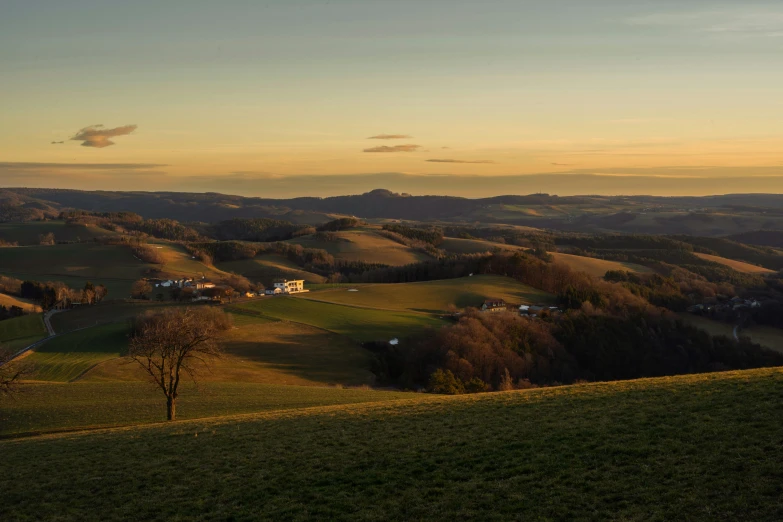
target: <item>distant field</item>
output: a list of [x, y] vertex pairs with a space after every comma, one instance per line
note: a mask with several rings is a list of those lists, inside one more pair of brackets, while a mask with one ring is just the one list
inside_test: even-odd
[[27, 355], [25, 361], [34, 364], [35, 372], [27, 378], [34, 380], [62, 382], [69, 382], [79, 377], [91, 368], [107, 360], [118, 357], [127, 351], [127, 344], [128, 324], [119, 323], [93, 327], [88, 329], [61, 335], [50, 340]]
[[248, 310], [273, 319], [286, 320], [302, 323], [343, 335], [358, 341], [386, 340], [409, 335], [428, 327], [438, 327], [444, 324], [441, 320], [429, 315], [405, 312], [389, 311], [320, 302], [299, 298], [278, 296], [250, 302], [236, 307], [241, 310]]
[[[461, 309], [468, 307], [480, 307], [486, 298], [502, 298], [510, 304], [545, 304], [553, 301], [554, 296], [520, 283], [513, 279], [501, 276], [479, 275], [472, 277], [424, 282], [393, 284], [377, 284], [356, 286], [344, 285], [337, 288], [321, 290], [301, 295], [301, 298], [370, 307], [425, 312], [445, 312], [451, 304]], [[348, 291], [354, 289], [359, 291]]]
[[489, 252], [497, 249], [506, 250], [518, 250], [522, 249], [521, 247], [499, 243], [476, 239], [444, 238], [443, 242], [438, 246], [448, 252], [460, 254], [471, 254]]
[[[67, 384], [27, 384], [17, 399], [0, 403], [0, 437], [21, 433], [44, 432], [150, 423], [165, 421], [165, 399], [160, 391], [147, 382], [79, 382]], [[203, 383], [197, 388], [187, 381], [183, 386], [177, 409], [178, 418], [189, 419], [333, 405], [394, 400], [409, 397], [410, 393], [316, 387], [285, 386], [250, 383]], [[5, 447], [0, 446], [0, 454], [7, 455]], [[15, 520], [17, 517], [7, 518], [0, 516], [1, 520]], [[0, 514], [5, 506], [0, 506]]]
[[252, 281], [257, 281], [269, 286], [277, 279], [302, 279], [311, 284], [319, 284], [325, 282], [327, 278], [314, 273], [305, 271], [284, 257], [276, 255], [263, 255], [252, 259], [225, 262], [216, 264], [217, 268], [223, 271], [241, 274]]
[[740, 272], [746, 273], [765, 274], [775, 273], [775, 271], [744, 262], [717, 256], [700, 253], [695, 253], [695, 255], [705, 260], [717, 263], [722, 264]]
[[632, 263], [611, 261], [575, 255], [559, 253], [552, 253], [555, 260], [568, 266], [573, 270], [587, 273], [595, 277], [603, 277], [607, 271], [614, 270], [619, 270], [640, 273], [652, 273], [652, 270], [642, 265]]
[[36, 245], [40, 243], [39, 236], [50, 232], [54, 234], [56, 241], [87, 241], [95, 238], [116, 235], [116, 233], [98, 227], [74, 224], [67, 224], [63, 221], [37, 221], [21, 223], [0, 223], [0, 239], [12, 242], [16, 242], [20, 245]]
[[5, 294], [0, 293], [0, 306], [4, 306], [9, 309], [13, 306], [18, 306], [27, 312], [31, 312], [33, 313], [41, 311], [41, 307], [33, 302], [29, 300]]
[[[783, 330], [765, 326], [756, 325], [739, 330], [739, 337], [748, 337], [754, 342], [764, 347], [783, 353]], [[709, 333], [714, 336], [722, 335], [733, 339], [733, 335], [734, 325], [691, 314], [680, 314], [680, 317], [685, 321]]]
[[290, 243], [299, 244], [307, 248], [316, 248], [326, 250], [336, 258], [351, 261], [360, 261], [398, 266], [414, 263], [430, 258], [426, 255], [418, 252], [406, 246], [381, 236], [370, 230], [352, 230], [336, 233], [342, 241], [323, 241], [317, 240], [312, 236], [305, 236], [287, 241]]
[[19, 317], [0, 321], [0, 346], [5, 349], [15, 352], [22, 349], [38, 340], [47, 337], [48, 333], [42, 319], [41, 314], [29, 314]]
[[[766, 369], [452, 397], [416, 396], [404, 401], [326, 406], [332, 402], [393, 398], [382, 393], [304, 388], [292, 393], [292, 389], [231, 384], [198, 400], [183, 396], [182, 414], [191, 417], [241, 410], [266, 411], [255, 415], [179, 422], [172, 424], [0, 442], [4, 468], [0, 483], [6, 501], [0, 503], [0, 520], [26, 520], [32, 509], [38, 519], [116, 520], [554, 520], [779, 520], [783, 511], [780, 478], [783, 473], [783, 431], [779, 414], [783, 405], [783, 370]], [[28, 400], [2, 407], [10, 432], [35, 430], [39, 418], [51, 428], [93, 423], [108, 414], [118, 423], [161, 418], [160, 404], [137, 385], [138, 398], [90, 409], [90, 393], [106, 398], [135, 396], [133, 391], [79, 385], [63, 385], [62, 399], [54, 405], [31, 390]], [[268, 411], [292, 406], [325, 405], [294, 411]]]
[[176, 306], [171, 303], [141, 302], [121, 302], [117, 303], [107, 302], [92, 306], [86, 306], [53, 314], [50, 321], [56, 333], [62, 333], [85, 327], [112, 322], [125, 322], [129, 319], [152, 309], [159, 309], [170, 306]]
[[[369, 370], [371, 354], [346, 337], [303, 324], [259, 318], [235, 313], [233, 317], [235, 327], [223, 338], [224, 356], [215, 362], [210, 371], [200, 371], [199, 381], [204, 382], [252, 382], [256, 383], [319, 386], [334, 384], [353, 385], [373, 384], [374, 376]], [[108, 360], [87, 373], [81, 381], [138, 381], [146, 378], [137, 364], [124, 358]]]

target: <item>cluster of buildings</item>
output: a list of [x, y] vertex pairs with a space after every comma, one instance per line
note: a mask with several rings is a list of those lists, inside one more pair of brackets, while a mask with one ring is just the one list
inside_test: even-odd
[[215, 288], [216, 284], [203, 278], [199, 280], [195, 280], [192, 278], [181, 278], [179, 279], [155, 281], [155, 287], [170, 288], [192, 288], [196, 290], [201, 290]]
[[552, 314], [558, 314], [563, 312], [557, 306], [529, 305], [522, 305], [517, 308], [508, 304], [502, 299], [486, 299], [478, 310], [489, 313], [502, 312], [517, 311], [520, 315], [534, 318], [545, 312]]
[[293, 294], [298, 293], [308, 292], [308, 290], [304, 289], [305, 280], [283, 280], [274, 283], [273, 287], [266, 290], [265, 295]]
[[739, 297], [735, 297], [725, 302], [706, 304], [699, 304], [692, 306], [687, 309], [688, 312], [697, 314], [714, 312], [714, 313], [737, 312], [750, 310], [762, 307], [762, 303], [755, 299], [746, 299]]

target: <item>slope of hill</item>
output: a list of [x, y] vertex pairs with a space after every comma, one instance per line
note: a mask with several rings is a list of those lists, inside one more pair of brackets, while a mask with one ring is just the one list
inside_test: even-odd
[[775, 273], [775, 271], [748, 263], [722, 257], [701, 253], [693, 253], [702, 259], [724, 265], [743, 273], [760, 274], [768, 274]]
[[40, 241], [39, 236], [44, 234], [53, 233], [56, 241], [70, 242], [87, 241], [97, 238], [118, 235], [115, 233], [95, 226], [78, 224], [69, 224], [62, 221], [52, 220], [54, 221], [38, 221], [22, 223], [0, 223], [0, 238], [9, 242], [15, 242], [22, 246], [29, 245], [38, 245]]
[[29, 313], [41, 312], [41, 307], [33, 302], [29, 300], [5, 294], [0, 293], [0, 305], [9, 308], [15, 306], [19, 307]]
[[651, 273], [652, 270], [642, 265], [625, 262], [617, 262], [582, 256], [560, 253], [552, 253], [556, 261], [569, 266], [572, 270], [585, 272], [595, 277], [603, 277], [607, 271], [617, 270], [640, 273]]
[[461, 309], [468, 307], [480, 307], [484, 300], [490, 298], [502, 298], [510, 304], [538, 304], [551, 303], [554, 298], [549, 294], [520, 283], [512, 278], [488, 275], [477, 275], [472, 277], [411, 283], [357, 285], [359, 286], [343, 285], [304, 294], [300, 298], [383, 309], [407, 310], [417, 312], [441, 313], [447, 311], [451, 305]]
[[307, 248], [314, 248], [326, 250], [337, 259], [348, 261], [362, 261], [368, 263], [376, 263], [397, 266], [405, 265], [429, 259], [427, 255], [416, 251], [406, 246], [386, 238], [371, 230], [351, 230], [335, 233], [338, 239], [334, 241], [320, 240], [313, 236], [304, 236], [287, 241], [289, 243], [298, 244]]
[[14, 352], [22, 349], [38, 340], [48, 336], [41, 314], [27, 314], [27, 315], [0, 321], [0, 347]]
[[477, 239], [464, 239], [447, 237], [438, 247], [451, 253], [460, 254], [471, 254], [489, 252], [499, 249], [504, 250], [512, 250], [521, 249], [521, 247]]
[[276, 279], [303, 279], [309, 284], [317, 284], [325, 282], [326, 278], [318, 274], [306, 271], [282, 256], [271, 254], [269, 255], [261, 255], [254, 258], [216, 263], [216, 268], [223, 271], [236, 273], [244, 276], [253, 281], [258, 281], [270, 287]]
[[[767, 369], [455, 397], [421, 396], [397, 402], [331, 406], [123, 429], [0, 442], [6, 471], [0, 477], [5, 500], [0, 506], [0, 519], [27, 519], [32, 509], [39, 519], [109, 520], [134, 519], [156, 520], [279, 519], [424, 520], [480, 519], [485, 520], [642, 520], [777, 520], [783, 511], [780, 478], [783, 468], [783, 434], [779, 413], [783, 403], [783, 370]], [[161, 441], [167, 441], [164, 459], [155, 456]], [[221, 411], [214, 403], [204, 408]]]

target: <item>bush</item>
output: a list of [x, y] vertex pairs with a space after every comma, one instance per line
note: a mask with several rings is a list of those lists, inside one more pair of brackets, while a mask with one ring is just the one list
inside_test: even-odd
[[462, 382], [454, 376], [454, 374], [449, 370], [444, 371], [440, 369], [438, 369], [431, 375], [428, 388], [430, 392], [438, 394], [456, 395], [465, 393], [465, 388]]

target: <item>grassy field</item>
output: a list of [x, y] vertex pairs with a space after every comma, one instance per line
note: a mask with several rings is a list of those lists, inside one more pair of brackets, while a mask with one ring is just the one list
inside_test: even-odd
[[[165, 399], [159, 389], [146, 382], [79, 382], [69, 384], [43, 383], [27, 384], [15, 398], [0, 403], [0, 438], [16, 435], [104, 427], [145, 424], [165, 421]], [[411, 396], [410, 393], [377, 391], [360, 389], [317, 387], [284, 386], [253, 383], [205, 383], [197, 386], [187, 382], [183, 386], [177, 410], [179, 419], [191, 419], [320, 406], [394, 400]]]
[[430, 315], [397, 311], [390, 311], [355, 307], [291, 297], [276, 296], [239, 305], [236, 309], [249, 311], [271, 319], [286, 320], [301, 323], [346, 336], [357, 341], [387, 340], [412, 334], [429, 327], [440, 327], [444, 322]]
[[110, 322], [120, 322], [125, 323], [129, 319], [143, 313], [148, 310], [154, 310], [172, 306], [172, 303], [159, 303], [147, 301], [138, 301], [136, 302], [107, 302], [91, 306], [86, 306], [69, 310], [52, 315], [50, 321], [56, 333], [63, 333], [78, 329]]
[[[0, 505], [1, 519], [112, 520], [465, 520], [780, 520], [783, 516], [781, 481], [783, 474], [783, 372], [779, 368], [455, 397], [420, 396], [397, 402], [333, 406], [68, 435], [0, 441], [5, 471], [0, 477], [4, 500]], [[239, 386], [236, 400], [270, 396], [267, 392], [252, 394]], [[59, 416], [56, 406], [43, 403], [40, 408]], [[126, 416], [122, 406], [110, 410]]]
[[5, 349], [15, 352], [22, 349], [38, 340], [43, 338], [48, 335], [47, 331], [40, 314], [29, 314], [19, 317], [0, 321], [0, 346]]
[[314, 273], [305, 271], [284, 257], [276, 255], [263, 255], [252, 259], [241, 260], [218, 263], [217, 268], [223, 271], [241, 274], [251, 280], [260, 282], [267, 286], [271, 286], [276, 279], [303, 279], [309, 284], [319, 284], [325, 282], [327, 278]]
[[117, 358], [127, 351], [127, 343], [128, 325], [123, 323], [117, 323], [94, 327], [61, 335], [50, 340], [27, 354], [24, 358], [25, 362], [30, 363], [34, 366], [34, 373], [26, 378], [33, 380], [60, 382], [70, 382], [80, 377], [91, 368], [105, 361]]
[[[739, 336], [744, 337], [749, 337], [752, 341], [772, 350], [783, 353], [783, 330], [765, 326], [756, 325], [739, 330]], [[725, 336], [733, 339], [734, 325], [691, 314], [678, 314], [683, 320], [709, 333], [714, 336]]]
[[390, 309], [440, 313], [446, 311], [451, 304], [461, 309], [467, 307], [480, 307], [486, 298], [502, 298], [510, 304], [545, 304], [553, 301], [553, 296], [503, 276], [478, 275], [472, 277], [424, 282], [393, 284], [376, 284], [355, 286], [341, 285], [340, 287], [302, 294], [301, 298], [384, 309]]
[[[370, 353], [348, 338], [307, 325], [285, 321], [270, 320], [236, 313], [233, 317], [235, 327], [223, 339], [224, 356], [215, 362], [209, 371], [200, 371], [199, 382], [244, 382], [309, 386], [320, 386], [337, 384], [353, 386], [373, 384], [374, 376], [370, 371]], [[138, 366], [124, 358], [109, 360], [97, 366], [85, 374], [79, 381], [99, 382], [120, 381], [138, 381], [147, 378]]]
[[36, 245], [40, 243], [39, 236], [50, 232], [54, 234], [56, 241], [88, 241], [98, 237], [117, 235], [117, 233], [93, 226], [74, 224], [67, 224], [63, 221], [37, 221], [22, 223], [0, 223], [0, 238], [10, 242], [16, 242], [20, 245]]
[[610, 261], [575, 255], [559, 253], [552, 253], [555, 260], [568, 266], [573, 270], [587, 273], [595, 277], [603, 277], [607, 271], [614, 270], [620, 270], [629, 272], [644, 273], [652, 273], [652, 270], [644, 266], [633, 263]]
[[499, 249], [504, 250], [519, 250], [523, 248], [512, 245], [509, 245], [476, 239], [444, 238], [442, 243], [438, 247], [451, 253], [462, 254], [471, 254], [489, 252]]
[[14, 306], [17, 306], [29, 313], [41, 312], [41, 307], [32, 301], [9, 295], [0, 293], [0, 306], [5, 306], [6, 308], [10, 308]]
[[717, 256], [700, 253], [695, 253], [695, 255], [705, 260], [717, 263], [722, 264], [740, 272], [746, 273], [765, 274], [773, 273], [776, 271], [761, 267], [744, 262]]
[[325, 250], [338, 259], [350, 261], [363, 261], [369, 263], [378, 263], [395, 266], [400, 266], [430, 259], [427, 255], [417, 252], [410, 248], [382, 236], [371, 230], [353, 230], [336, 233], [340, 241], [326, 241], [318, 240], [313, 236], [303, 236], [286, 242], [299, 244], [307, 248], [316, 248]]

